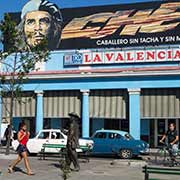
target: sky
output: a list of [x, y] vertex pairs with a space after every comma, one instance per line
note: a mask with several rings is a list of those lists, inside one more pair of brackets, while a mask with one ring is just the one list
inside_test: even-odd
[[[158, 1], [156, 0], [121, 0], [48, 0], [50, 1], [57, 4], [60, 8], [78, 7], [92, 6], [97, 5], [101, 5], [116, 4], [140, 2], [151, 1]], [[28, 2], [30, 0], [0, 0], [0, 18], [2, 19], [4, 13], [9, 12], [20, 12], [24, 4]]]
[[[81, 7], [94, 6], [106, 5], [111, 4], [121, 4], [130, 3], [141, 2], [154, 1], [158, 1], [156, 0], [120, 0], [49, 0], [49, 1], [57, 4], [59, 6], [57, 7], [64, 8]], [[29, 0], [0, 0], [0, 20], [3, 18], [4, 14], [4, 13], [11, 12], [20, 12], [22, 8]], [[2, 45], [0, 43], [0, 49], [2, 49]]]

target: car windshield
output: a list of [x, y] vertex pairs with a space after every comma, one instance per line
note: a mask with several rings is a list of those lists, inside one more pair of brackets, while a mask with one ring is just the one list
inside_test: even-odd
[[126, 140], [130, 140], [135, 139], [128, 133], [124, 135], [124, 137]]

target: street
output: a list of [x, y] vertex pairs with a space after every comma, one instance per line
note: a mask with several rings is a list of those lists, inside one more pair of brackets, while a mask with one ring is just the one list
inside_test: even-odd
[[[135, 179], [139, 180], [144, 178], [141, 172], [141, 168], [137, 168], [123, 167], [121, 168], [110, 165], [112, 159], [94, 159], [89, 162], [90, 163], [85, 163], [81, 161], [81, 171], [79, 172], [72, 172], [69, 179], [80, 179], [78, 178], [85, 179], [92, 179], [96, 180], [105, 179], [103, 180], [114, 179], [125, 178], [129, 180], [131, 179]], [[18, 168], [16, 172], [12, 174], [8, 174], [6, 168], [7, 170], [8, 165], [11, 160], [1, 160], [0, 165], [1, 168], [3, 172], [2, 177], [4, 179], [8, 179], [8, 180], [12, 179], [19, 180], [26, 178], [27, 179], [36, 179], [43, 180], [56, 179], [56, 178], [60, 179], [62, 175], [63, 174], [61, 170], [60, 171], [59, 161], [55, 159], [50, 159], [41, 161], [36, 157], [32, 157], [31, 156], [30, 161], [32, 168], [36, 174], [32, 177], [29, 177], [25, 174], [24, 169], [24, 165], [22, 162], [18, 167]]]
[[[124, 160], [118, 159], [114, 160], [114, 158], [96, 158], [92, 157], [94, 158], [90, 158], [90, 162], [86, 162], [82, 159], [80, 159], [80, 164], [81, 168], [80, 172], [71, 172], [69, 178], [71, 180], [77, 180], [81, 179], [86, 180], [111, 180], [109, 179], [118, 180], [144, 180], [144, 175], [142, 172], [142, 167], [145, 162], [141, 160], [128, 160]], [[18, 165], [14, 173], [10, 174], [7, 172], [7, 168], [10, 163], [16, 156], [14, 153], [9, 156], [5, 156], [2, 152], [0, 155], [0, 169], [2, 172], [0, 179], [7, 180], [22, 180], [27, 179], [36, 180], [36, 179], [40, 180], [59, 179], [63, 179], [63, 173], [60, 168], [59, 159], [54, 157], [50, 157], [45, 160], [41, 160], [37, 157], [29, 157], [30, 163], [33, 170], [35, 174], [34, 176], [27, 176], [25, 173], [25, 169], [23, 161]], [[151, 175], [152, 178], [158, 178], [162, 180], [167, 180], [172, 179], [166, 175], [159, 175]], [[177, 176], [172, 176], [173, 180], [177, 180], [180, 178]]]

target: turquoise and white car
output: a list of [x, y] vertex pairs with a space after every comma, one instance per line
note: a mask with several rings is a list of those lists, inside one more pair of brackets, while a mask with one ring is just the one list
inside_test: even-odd
[[[61, 148], [50, 148], [46, 148], [46, 152], [58, 153], [60, 150], [62, 148], [65, 148], [67, 143], [67, 136], [59, 129], [44, 129], [46, 130], [41, 130], [36, 136], [36, 137], [29, 139], [28, 144], [27, 142], [27, 147], [30, 153], [36, 154], [40, 152], [42, 148], [43, 144], [56, 144], [61, 146]], [[80, 138], [79, 141], [79, 148], [76, 149], [76, 151], [80, 153], [86, 151], [91, 151], [93, 148], [93, 140]], [[16, 150], [18, 145], [19, 144], [17, 140], [16, 140], [12, 142], [13, 149]]]

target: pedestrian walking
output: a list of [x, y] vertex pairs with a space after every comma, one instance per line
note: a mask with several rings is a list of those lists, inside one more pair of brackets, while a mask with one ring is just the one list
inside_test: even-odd
[[23, 122], [21, 123], [20, 123], [18, 135], [17, 134], [18, 138], [19, 144], [16, 151], [17, 151], [18, 155], [17, 159], [13, 162], [12, 163], [8, 168], [9, 173], [12, 173], [16, 165], [21, 162], [22, 159], [24, 159], [24, 163], [27, 170], [27, 175], [34, 175], [34, 174], [31, 169], [30, 166], [28, 158], [27, 151], [28, 151], [27, 146], [26, 146], [29, 139], [30, 134], [27, 130], [27, 127], [25, 123]]

